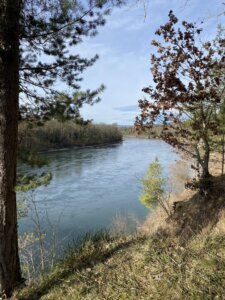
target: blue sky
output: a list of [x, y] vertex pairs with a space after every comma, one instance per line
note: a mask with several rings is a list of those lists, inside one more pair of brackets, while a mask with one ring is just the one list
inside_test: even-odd
[[220, 15], [224, 9], [221, 0], [149, 0], [149, 4], [146, 11], [141, 0], [139, 4], [135, 4], [136, 0], [130, 0], [130, 4], [125, 7], [119, 9], [115, 9], [112, 14], [108, 17], [107, 24], [99, 30], [99, 34], [95, 37], [86, 39], [83, 43], [78, 46], [76, 50], [85, 57], [91, 57], [96, 53], [100, 55], [100, 58], [93, 67], [89, 68], [83, 75], [84, 79], [82, 83], [82, 88], [88, 88], [95, 89], [102, 83], [106, 85], [106, 90], [102, 95], [102, 101], [92, 107], [86, 105], [82, 110], [82, 114], [84, 118], [93, 119], [95, 123], [117, 123], [120, 125], [132, 125], [138, 112], [137, 104], [139, 99], [143, 97], [142, 88], [152, 83], [151, 74], [149, 70], [150, 66], [150, 55], [154, 50], [150, 43], [155, 37], [154, 33], [159, 26], [165, 23], [168, 19], [168, 12], [172, 9], [180, 20], [195, 21], [199, 23], [203, 20], [204, 24], [201, 26], [204, 28], [203, 39], [210, 39], [214, 37], [219, 23], [224, 23], [225, 17]]

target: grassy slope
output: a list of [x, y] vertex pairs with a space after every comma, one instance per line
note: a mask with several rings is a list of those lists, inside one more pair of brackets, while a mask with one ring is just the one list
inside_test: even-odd
[[225, 291], [225, 232], [214, 232], [206, 234], [203, 233], [188, 241], [187, 245], [181, 245], [176, 239], [168, 238], [141, 238], [107, 239], [96, 242], [87, 242], [81, 249], [69, 254], [67, 258], [62, 262], [49, 274], [37, 283], [29, 286], [20, 292], [19, 299], [90, 299], [164, 299], [224, 299]]
[[79, 249], [73, 250], [48, 274], [37, 282], [23, 289], [15, 295], [16, 299], [24, 300], [41, 299], [90, 299], [127, 299], [205, 299], [225, 299], [225, 194], [224, 177], [213, 177], [213, 182], [208, 197], [204, 199], [200, 194], [192, 192], [185, 192], [178, 203], [172, 217], [167, 221], [160, 209], [151, 217], [137, 234], [132, 236], [119, 236], [112, 238], [106, 234], [97, 236], [85, 242]]

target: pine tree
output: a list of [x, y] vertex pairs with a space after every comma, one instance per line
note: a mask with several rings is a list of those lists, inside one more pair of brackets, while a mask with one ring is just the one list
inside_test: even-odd
[[105, 24], [105, 17], [113, 6], [122, 4], [122, 0], [92, 0], [88, 1], [62, 0], [0, 0], [0, 7], [0, 295], [10, 296], [14, 287], [22, 281], [18, 254], [17, 229], [16, 196], [15, 192], [16, 178], [17, 146], [17, 137], [19, 108], [19, 93], [24, 110], [29, 102], [33, 106], [47, 105], [48, 98], [57, 95], [57, 84], [60, 80], [78, 92], [82, 73], [87, 67], [92, 66], [98, 57], [94, 56], [90, 59], [85, 58], [78, 54], [75, 46], [88, 36], [96, 36], [97, 28]]
[[17, 134], [18, 101], [19, 93], [19, 0], [2, 0], [0, 3], [0, 292], [10, 295], [12, 288], [21, 281], [20, 267], [18, 253], [16, 206], [16, 196], [14, 188], [16, 181], [16, 166]]

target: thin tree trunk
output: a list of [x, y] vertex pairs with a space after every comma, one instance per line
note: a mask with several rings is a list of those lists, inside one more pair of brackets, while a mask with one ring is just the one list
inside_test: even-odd
[[10, 295], [13, 289], [21, 280], [20, 268], [18, 252], [17, 222], [16, 201], [15, 187], [16, 177], [16, 168], [17, 130], [19, 82], [19, 4], [20, 0], [0, 0], [0, 294]]
[[[209, 168], [210, 149], [207, 146], [204, 150], [205, 153], [204, 154], [203, 158], [201, 158], [199, 153], [198, 151], [197, 158], [197, 165], [199, 176], [199, 178], [203, 179], [206, 178], [210, 177]], [[199, 168], [200, 165], [200, 170]]]
[[225, 135], [223, 131], [222, 137], [222, 141], [221, 139], [222, 145], [222, 176], [224, 173], [224, 167], [225, 153]]
[[208, 178], [210, 176], [209, 169], [210, 152], [210, 148], [208, 140], [208, 138], [204, 136], [203, 138], [204, 144], [204, 152], [202, 168], [202, 177], [204, 178]]

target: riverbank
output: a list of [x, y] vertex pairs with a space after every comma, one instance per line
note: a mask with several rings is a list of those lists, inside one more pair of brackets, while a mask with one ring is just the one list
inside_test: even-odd
[[[96, 235], [86, 241], [77, 249], [71, 249], [66, 257], [61, 261], [47, 274], [39, 280], [25, 288], [15, 295], [16, 299], [24, 300], [41, 299], [87, 299], [170, 299], [223, 299], [225, 292], [225, 198], [224, 176], [214, 176], [212, 180], [212, 186], [206, 199], [196, 191], [185, 191], [177, 196], [176, 201], [177, 203], [173, 210], [171, 217], [167, 218], [160, 208], [156, 209], [154, 214], [146, 220], [145, 224], [139, 227], [136, 233], [128, 236], [121, 232], [113, 236], [106, 233]], [[214, 172], [215, 163], [212, 167]]]
[[20, 123], [19, 128], [19, 147], [21, 151], [25, 150], [26, 151], [43, 152], [68, 148], [90, 146], [104, 145], [118, 142], [122, 141], [122, 133], [116, 125], [95, 124], [79, 125], [71, 121], [64, 122], [60, 122], [56, 120], [52, 120], [47, 122], [41, 126], [31, 126], [25, 122]]
[[221, 212], [214, 226], [207, 226], [198, 231], [198, 233], [193, 232], [181, 242], [178, 235], [163, 234], [159, 232], [152, 235], [142, 235], [138, 232], [137, 235], [112, 237], [106, 234], [96, 236], [86, 242], [78, 249], [72, 251], [49, 273], [43, 277], [39, 281], [28, 286], [15, 295], [16, 299], [24, 300], [45, 299], [72, 299], [76, 300], [91, 299], [170, 299], [223, 299], [225, 290], [225, 214]]

